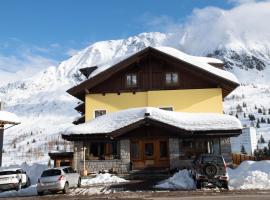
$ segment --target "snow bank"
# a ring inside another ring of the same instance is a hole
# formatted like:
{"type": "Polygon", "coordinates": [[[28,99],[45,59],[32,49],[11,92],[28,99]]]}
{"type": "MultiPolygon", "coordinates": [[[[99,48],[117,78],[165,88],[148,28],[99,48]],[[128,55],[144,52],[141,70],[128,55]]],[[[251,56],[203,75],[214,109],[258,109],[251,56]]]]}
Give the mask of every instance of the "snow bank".
{"type": "Polygon", "coordinates": [[[0,194],[0,198],[7,197],[21,197],[32,196],[36,196],[37,194],[37,192],[36,185],[33,185],[29,187],[28,188],[22,189],[18,191],[13,190],[9,191],[1,192],[0,194]]]}
{"type": "Polygon", "coordinates": [[[155,188],[164,189],[173,189],[186,190],[190,190],[195,189],[195,184],[193,178],[192,178],[190,173],[188,170],[184,169],[185,170],[181,170],[173,175],[173,176],[161,182],[157,185],[156,184],[155,188]]]}
{"type": "Polygon", "coordinates": [[[47,169],[47,166],[44,164],[40,164],[34,163],[36,164],[28,165],[27,163],[23,163],[20,165],[12,165],[8,167],[4,167],[0,168],[1,170],[13,168],[20,168],[24,170],[24,172],[25,170],[30,179],[31,183],[31,184],[35,184],[37,183],[37,179],[40,177],[42,172],[46,169],[47,169]]]}
{"type": "Polygon", "coordinates": [[[116,183],[126,182],[128,181],[124,179],[108,173],[104,173],[106,174],[97,174],[95,178],[92,178],[82,179],[82,185],[85,186],[93,185],[98,184],[116,183]]]}
{"type": "Polygon", "coordinates": [[[2,122],[10,124],[19,124],[20,122],[20,120],[17,115],[14,114],[6,111],[0,111],[0,122],[2,122]]]}
{"type": "Polygon", "coordinates": [[[230,189],[270,189],[270,161],[246,161],[241,163],[236,169],[232,169],[228,168],[229,180],[229,185],[230,189]]]}
{"type": "Polygon", "coordinates": [[[153,120],[161,122],[189,131],[196,131],[219,130],[237,130],[242,129],[241,123],[236,117],[228,115],[215,113],[188,113],[180,112],[166,111],[161,109],[150,107],[144,107],[140,108],[136,108],[128,109],[104,115],[82,124],[70,127],[63,132],[63,135],[76,134],[90,134],[109,133],[139,121],[145,118],[153,119],[153,120]],[[146,112],[150,115],[145,116],[146,112]]]}

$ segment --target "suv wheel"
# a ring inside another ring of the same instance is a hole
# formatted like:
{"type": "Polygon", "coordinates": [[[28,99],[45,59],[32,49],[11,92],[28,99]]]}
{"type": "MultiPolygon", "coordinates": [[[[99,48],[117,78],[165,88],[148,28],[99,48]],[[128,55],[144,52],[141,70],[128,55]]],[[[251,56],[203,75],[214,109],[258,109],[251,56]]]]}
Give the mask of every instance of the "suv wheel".
{"type": "Polygon", "coordinates": [[[222,185],[223,188],[227,190],[229,190],[228,182],[224,182],[222,185]]]}
{"type": "Polygon", "coordinates": [[[77,187],[80,188],[81,186],[81,178],[79,178],[78,181],[77,187]]]}
{"type": "Polygon", "coordinates": [[[43,192],[37,192],[39,196],[42,196],[43,194],[43,192]]]}
{"type": "Polygon", "coordinates": [[[66,194],[68,193],[69,189],[69,184],[66,182],[63,189],[63,193],[66,194]]]}
{"type": "Polygon", "coordinates": [[[218,169],[217,166],[211,163],[208,163],[204,168],[204,172],[209,178],[213,178],[217,173],[218,169]]]}
{"type": "Polygon", "coordinates": [[[196,183],[196,187],[197,189],[201,189],[202,187],[202,181],[201,180],[197,180],[196,183]]]}

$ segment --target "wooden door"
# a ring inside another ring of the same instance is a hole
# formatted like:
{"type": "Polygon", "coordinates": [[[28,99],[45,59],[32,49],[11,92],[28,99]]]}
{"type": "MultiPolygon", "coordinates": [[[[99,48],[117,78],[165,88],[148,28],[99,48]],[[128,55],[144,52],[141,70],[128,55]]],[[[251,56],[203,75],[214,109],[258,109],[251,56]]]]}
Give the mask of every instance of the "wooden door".
{"type": "Polygon", "coordinates": [[[168,144],[168,140],[166,139],[142,139],[138,140],[131,140],[131,160],[133,165],[133,169],[142,169],[165,168],[169,168],[169,159],[168,144]]]}

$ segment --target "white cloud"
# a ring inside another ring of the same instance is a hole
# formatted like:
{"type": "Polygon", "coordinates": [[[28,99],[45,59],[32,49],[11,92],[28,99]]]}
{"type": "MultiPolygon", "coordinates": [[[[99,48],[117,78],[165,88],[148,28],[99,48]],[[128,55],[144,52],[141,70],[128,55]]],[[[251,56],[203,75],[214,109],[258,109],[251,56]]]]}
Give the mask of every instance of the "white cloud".
{"type": "MultiPolygon", "coordinates": [[[[201,9],[194,9],[191,15],[186,19],[185,23],[180,23],[176,24],[175,20],[160,20],[163,27],[166,27],[166,32],[172,33],[170,38],[169,45],[174,45],[189,53],[201,55],[211,52],[217,48],[225,46],[237,48],[240,50],[244,48],[255,49],[266,52],[270,55],[270,28],[269,24],[270,14],[270,2],[257,2],[253,3],[250,3],[238,5],[231,9],[227,10],[215,7],[208,7],[201,9]],[[163,22],[166,21],[167,25],[163,22]]],[[[159,21],[155,19],[155,27],[160,27],[157,22],[159,21]]],[[[168,18],[161,17],[165,19],[170,19],[168,18]]],[[[151,29],[157,31],[157,30],[158,29],[151,29]]]]}
{"type": "Polygon", "coordinates": [[[41,70],[53,65],[56,65],[57,63],[56,61],[42,56],[28,53],[23,53],[22,55],[18,56],[8,56],[1,54],[0,55],[0,85],[3,85],[9,82],[15,81],[28,78],[30,77],[41,70]]]}
{"type": "Polygon", "coordinates": [[[237,5],[251,3],[261,2],[266,1],[268,0],[227,0],[227,2],[237,5]]]}
{"type": "Polygon", "coordinates": [[[68,55],[70,57],[74,55],[80,51],[77,49],[69,49],[66,51],[66,55],[68,55]]]}

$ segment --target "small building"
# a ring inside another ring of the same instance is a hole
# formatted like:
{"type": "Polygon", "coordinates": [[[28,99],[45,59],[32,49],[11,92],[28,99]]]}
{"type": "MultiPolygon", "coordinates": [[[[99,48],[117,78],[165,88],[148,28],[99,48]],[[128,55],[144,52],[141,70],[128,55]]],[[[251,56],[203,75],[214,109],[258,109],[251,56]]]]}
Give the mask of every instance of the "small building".
{"type": "Polygon", "coordinates": [[[19,119],[15,114],[5,111],[1,110],[3,109],[3,102],[0,101],[0,166],[2,166],[2,160],[3,144],[4,134],[4,130],[13,126],[20,124],[20,120],[19,119]]]}
{"type": "Polygon", "coordinates": [[[230,137],[241,135],[242,127],[240,121],[235,117],[223,114],[223,99],[239,85],[237,78],[231,73],[223,70],[223,65],[222,61],[212,58],[190,56],[176,49],[168,47],[148,47],[131,55],[112,59],[109,63],[82,69],[82,72],[88,79],[67,91],[67,92],[83,102],[75,108],[81,115],[74,123],[75,125],[64,132],[61,137],[74,143],[74,167],[78,170],[82,170],[85,166],[89,173],[105,170],[113,170],[119,173],[126,173],[132,170],[185,168],[190,166],[192,160],[201,153],[209,153],[222,154],[227,162],[231,162],[231,150],[230,137]]]}
{"type": "Polygon", "coordinates": [[[72,166],[73,164],[73,152],[52,152],[48,153],[48,154],[50,158],[50,159],[54,161],[54,167],[68,166],[72,166]]]}
{"type": "Polygon", "coordinates": [[[236,137],[234,137],[230,138],[231,143],[232,153],[241,153],[242,145],[244,148],[244,149],[248,155],[253,155],[254,152],[257,148],[258,143],[257,136],[256,128],[252,127],[247,127],[249,128],[243,128],[242,133],[242,134],[236,137]]]}

